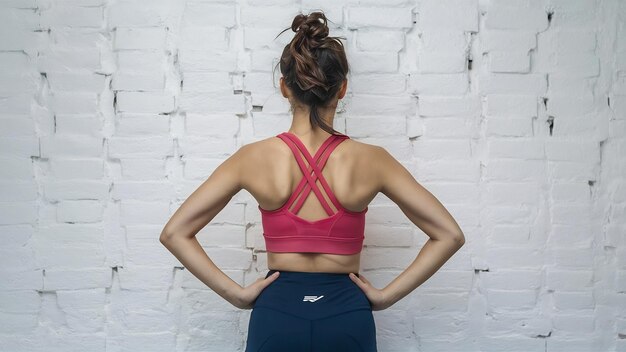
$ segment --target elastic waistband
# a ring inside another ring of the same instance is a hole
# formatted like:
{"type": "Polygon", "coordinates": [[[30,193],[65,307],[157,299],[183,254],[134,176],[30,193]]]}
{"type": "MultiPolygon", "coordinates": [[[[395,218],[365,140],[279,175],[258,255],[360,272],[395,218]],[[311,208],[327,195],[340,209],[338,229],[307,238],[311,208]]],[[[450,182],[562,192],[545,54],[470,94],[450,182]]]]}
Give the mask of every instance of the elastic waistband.
{"type": "MultiPolygon", "coordinates": [[[[273,274],[275,272],[280,272],[279,276],[282,277],[339,277],[349,277],[349,273],[342,273],[320,272],[312,272],[294,271],[278,270],[272,269],[267,273],[266,278],[273,274]]],[[[353,273],[358,277],[359,277],[359,273],[353,273]]]]}

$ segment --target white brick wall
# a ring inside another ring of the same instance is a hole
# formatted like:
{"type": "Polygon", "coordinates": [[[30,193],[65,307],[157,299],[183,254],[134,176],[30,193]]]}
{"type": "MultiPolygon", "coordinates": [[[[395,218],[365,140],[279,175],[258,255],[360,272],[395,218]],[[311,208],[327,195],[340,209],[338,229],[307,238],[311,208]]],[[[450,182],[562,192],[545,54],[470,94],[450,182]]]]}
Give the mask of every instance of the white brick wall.
{"type": "MultiPolygon", "coordinates": [[[[226,157],[243,145],[285,131],[291,123],[286,100],[277,92],[278,69],[272,83],[272,69],[284,45],[293,37],[290,30],[274,40],[300,10],[324,9],[331,21],[331,34],[344,36],[351,69],[344,113],[337,114],[335,127],[358,140],[384,146],[445,204],[464,230],[467,244],[428,281],[389,310],[375,312],[379,351],[626,351],[626,2],[621,0],[484,0],[334,1],[252,0],[224,1],[54,0],[0,0],[0,351],[242,351],[250,312],[234,308],[199,282],[157,241],[161,228],[177,207],[226,157]]],[[[256,201],[244,190],[197,236],[209,255],[226,274],[244,286],[265,274],[267,264],[256,201]]],[[[361,271],[381,289],[411,263],[427,238],[389,199],[379,194],[369,213],[361,271]]]]}

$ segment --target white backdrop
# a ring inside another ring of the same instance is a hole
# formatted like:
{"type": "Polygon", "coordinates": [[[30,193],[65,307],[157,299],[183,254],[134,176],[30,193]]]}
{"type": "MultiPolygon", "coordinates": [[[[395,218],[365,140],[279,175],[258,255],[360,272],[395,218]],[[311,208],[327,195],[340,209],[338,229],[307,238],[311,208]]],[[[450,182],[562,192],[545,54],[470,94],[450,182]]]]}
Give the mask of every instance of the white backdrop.
{"type": "MultiPolygon", "coordinates": [[[[243,351],[250,310],[237,310],[187,272],[158,241],[161,229],[177,207],[227,157],[242,145],[280,133],[290,127],[289,105],[277,90],[279,70],[272,76],[273,65],[294,34],[290,29],[274,40],[298,12],[322,9],[331,21],[331,36],[344,36],[350,64],[349,92],[333,126],[357,140],[385,147],[449,209],[465,233],[466,244],[437,274],[390,309],[375,312],[379,351],[626,351],[626,0],[537,0],[275,1],[0,0],[0,351],[243,351]]],[[[213,261],[233,279],[245,286],[266,273],[267,263],[256,201],[244,190],[197,236],[213,261]]],[[[411,263],[427,238],[391,201],[380,194],[369,208],[361,272],[381,289],[411,263]]]]}

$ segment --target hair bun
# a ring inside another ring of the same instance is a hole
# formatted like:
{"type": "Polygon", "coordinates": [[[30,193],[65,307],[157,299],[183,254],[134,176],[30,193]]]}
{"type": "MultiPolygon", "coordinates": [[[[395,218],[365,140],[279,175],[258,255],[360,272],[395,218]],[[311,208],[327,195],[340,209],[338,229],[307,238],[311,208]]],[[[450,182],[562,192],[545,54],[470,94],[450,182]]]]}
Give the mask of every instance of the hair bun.
{"type": "Polygon", "coordinates": [[[331,109],[333,101],[340,99],[337,95],[342,88],[349,71],[349,67],[343,43],[338,39],[347,39],[343,37],[329,36],[328,21],[325,14],[321,10],[307,14],[297,14],[289,27],[284,28],[277,36],[291,28],[295,34],[290,42],[284,47],[278,64],[284,79],[284,83],[291,91],[294,98],[289,97],[292,110],[297,106],[306,106],[310,107],[309,118],[312,127],[318,127],[332,134],[339,133],[321,117],[318,109],[322,108],[331,109]]]}
{"type": "Polygon", "coordinates": [[[327,20],[325,15],[321,12],[313,12],[308,15],[298,14],[294,19],[291,27],[294,32],[299,33],[309,38],[317,40],[322,40],[329,35],[329,29],[327,25],[327,20]]]}

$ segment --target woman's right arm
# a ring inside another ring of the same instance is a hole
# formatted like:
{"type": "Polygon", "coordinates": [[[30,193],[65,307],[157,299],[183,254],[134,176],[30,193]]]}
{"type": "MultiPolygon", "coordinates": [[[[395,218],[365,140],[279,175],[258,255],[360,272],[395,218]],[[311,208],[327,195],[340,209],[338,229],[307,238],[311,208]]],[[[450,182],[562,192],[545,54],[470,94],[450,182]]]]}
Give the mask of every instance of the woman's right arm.
{"type": "Polygon", "coordinates": [[[464,234],[452,216],[438,200],[438,199],[418,183],[409,171],[401,164],[383,147],[377,146],[374,158],[380,184],[379,191],[396,203],[405,215],[430,238],[421,249],[416,258],[405,271],[404,271],[383,289],[384,294],[389,306],[393,305],[418,287],[434,274],[452,255],[462,247],[465,241],[464,234]]]}

